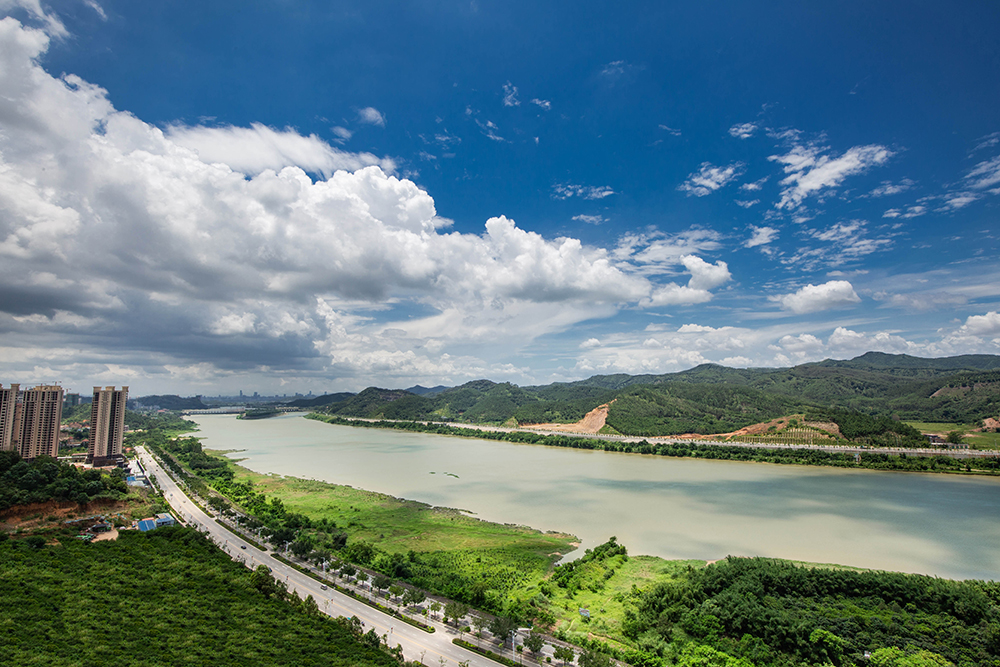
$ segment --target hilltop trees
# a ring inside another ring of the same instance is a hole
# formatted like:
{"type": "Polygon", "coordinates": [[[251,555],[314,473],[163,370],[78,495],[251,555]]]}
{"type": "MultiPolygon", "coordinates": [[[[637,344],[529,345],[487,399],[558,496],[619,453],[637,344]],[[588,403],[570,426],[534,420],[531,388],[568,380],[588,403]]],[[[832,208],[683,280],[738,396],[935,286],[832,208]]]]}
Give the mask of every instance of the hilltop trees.
{"type": "Polygon", "coordinates": [[[0,451],[0,510],[19,505],[44,502],[50,500],[74,502],[84,504],[97,498],[120,499],[128,493],[123,471],[117,469],[109,473],[98,469],[83,470],[43,455],[31,461],[22,460],[16,451],[0,451]]]}

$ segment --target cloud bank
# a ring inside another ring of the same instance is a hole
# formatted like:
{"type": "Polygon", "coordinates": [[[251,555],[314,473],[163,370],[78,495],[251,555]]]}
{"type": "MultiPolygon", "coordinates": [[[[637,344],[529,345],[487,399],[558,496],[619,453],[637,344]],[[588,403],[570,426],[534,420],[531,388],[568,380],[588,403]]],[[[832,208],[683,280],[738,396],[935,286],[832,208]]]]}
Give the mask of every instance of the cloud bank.
{"type": "MultiPolygon", "coordinates": [[[[8,17],[0,21],[0,179],[0,271],[5,287],[0,306],[0,329],[19,360],[7,373],[34,378],[51,370],[96,380],[112,366],[123,373],[163,374],[188,383],[210,383],[249,369],[332,378],[377,374],[382,377],[467,377],[524,371],[513,366],[498,367],[475,356],[476,347],[489,340],[510,353],[539,336],[564,330],[583,320],[613,315],[623,304],[653,308],[704,301],[730,277],[724,261],[711,264],[690,253],[662,259],[658,265],[681,267],[692,275],[686,286],[664,285],[639,270],[651,261],[586,245],[574,238],[550,239],[523,229],[501,214],[486,221],[481,235],[448,231],[450,221],[438,216],[433,199],[412,181],[396,177],[393,159],[344,151],[288,128],[174,125],[162,130],[112,106],[105,91],[73,75],[51,76],[38,63],[51,37],[8,17]],[[73,349],[82,336],[101,340],[101,348],[73,349]]],[[[609,187],[560,185],[555,196],[601,199],[614,193],[609,187]]],[[[359,111],[360,120],[382,126],[385,117],[371,107],[359,111]]]]}

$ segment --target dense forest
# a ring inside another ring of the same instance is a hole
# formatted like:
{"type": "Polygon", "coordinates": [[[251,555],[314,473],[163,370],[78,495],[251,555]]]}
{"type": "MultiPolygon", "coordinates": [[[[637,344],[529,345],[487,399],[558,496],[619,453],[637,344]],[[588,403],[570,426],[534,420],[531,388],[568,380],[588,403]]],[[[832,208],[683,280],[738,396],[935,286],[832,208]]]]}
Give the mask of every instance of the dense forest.
{"type": "Polygon", "coordinates": [[[691,569],[684,578],[632,594],[623,631],[647,651],[668,656],[677,637],[692,637],[728,654],[744,658],[757,665],[856,665],[869,664],[989,666],[1000,665],[1000,585],[995,582],[955,581],[899,573],[808,568],[781,561],[731,557],[703,569],[691,569]]]}
{"type": "Polygon", "coordinates": [[[379,637],[356,636],[350,623],[339,623],[319,613],[315,600],[300,601],[266,571],[248,572],[193,529],[174,527],[143,533],[124,530],[116,540],[88,544],[71,538],[51,540],[10,539],[0,532],[0,606],[3,610],[3,663],[25,665],[237,665],[398,666],[396,658],[379,649],[379,637]]]}
{"type": "Polygon", "coordinates": [[[840,428],[846,437],[877,446],[886,444],[907,445],[914,434],[888,422],[902,420],[975,423],[987,417],[1000,417],[1000,356],[978,355],[937,359],[870,353],[849,361],[828,361],[781,369],[735,369],[709,364],[678,373],[659,375],[620,375],[596,376],[576,382],[530,387],[480,380],[422,396],[407,391],[369,388],[358,394],[330,394],[330,402],[312,401],[313,406],[325,414],[379,419],[521,425],[555,422],[575,422],[597,406],[610,404],[607,425],[612,432],[644,436],[723,433],[793,413],[826,414],[861,423],[853,414],[880,418],[861,429],[840,428]]]}

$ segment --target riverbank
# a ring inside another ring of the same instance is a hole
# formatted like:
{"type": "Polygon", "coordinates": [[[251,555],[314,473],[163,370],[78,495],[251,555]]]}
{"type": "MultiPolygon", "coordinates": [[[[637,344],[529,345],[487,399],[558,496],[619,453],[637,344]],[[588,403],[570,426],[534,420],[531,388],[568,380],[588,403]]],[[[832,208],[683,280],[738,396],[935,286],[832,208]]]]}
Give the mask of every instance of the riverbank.
{"type": "MultiPolygon", "coordinates": [[[[229,463],[237,481],[251,483],[256,492],[281,500],[288,510],[301,513],[317,521],[324,520],[334,523],[347,534],[352,542],[360,541],[375,544],[388,553],[406,554],[410,551],[422,552],[497,549],[507,550],[533,558],[542,558],[550,565],[578,547],[578,537],[555,532],[546,533],[530,527],[484,521],[461,509],[441,507],[349,486],[287,476],[262,474],[238,465],[228,458],[221,458],[229,463]]],[[[222,451],[206,450],[206,454],[222,457],[222,451]]]]}
{"type": "Polygon", "coordinates": [[[963,451],[886,449],[853,447],[770,445],[766,446],[735,443],[709,443],[657,438],[583,436],[563,433],[547,433],[502,427],[462,425],[458,426],[429,422],[358,419],[310,413],[304,417],[330,424],[363,428],[377,428],[537,445],[660,456],[798,465],[908,472],[964,474],[1000,476],[1000,453],[963,451]]]}
{"type": "MultiPolygon", "coordinates": [[[[458,557],[436,562],[455,569],[453,576],[464,578],[503,572],[508,586],[495,591],[509,599],[506,604],[493,594],[483,600],[498,603],[570,643],[651,665],[668,665],[685,652],[704,652],[719,660],[743,657],[761,665],[811,664],[836,658],[843,664],[863,664],[863,652],[916,639],[933,651],[921,649],[918,657],[988,664],[997,636],[988,621],[998,619],[998,590],[993,583],[955,582],[930,577],[770,559],[726,559],[711,563],[701,560],[670,560],[649,556],[631,556],[614,539],[553,570],[512,579],[511,570],[522,570],[525,562],[516,558],[516,543],[496,550],[486,545],[492,535],[509,535],[511,527],[479,521],[460,513],[355,488],[279,475],[263,475],[229,463],[239,483],[252,483],[255,489],[320,523],[346,521],[351,540],[368,535],[379,550],[399,554],[409,545],[408,562],[418,564],[429,562],[424,547],[456,545],[458,557]],[[745,593],[778,580],[765,605],[745,593]],[[850,612],[854,626],[839,625],[829,619],[850,612]],[[942,640],[944,626],[961,639],[942,640]],[[475,560],[463,548],[477,544],[475,560]],[[418,529],[413,513],[425,520],[418,529]],[[704,596],[711,601],[707,607],[699,602],[704,596]]],[[[525,527],[513,527],[518,535],[539,535],[525,527]]],[[[400,576],[419,581],[419,574],[404,571],[400,576]]],[[[430,592],[441,594],[441,589],[419,583],[430,592]]]]}
{"type": "MultiPolygon", "coordinates": [[[[286,476],[315,474],[461,507],[537,525],[580,526],[561,510],[569,507],[589,515],[606,512],[601,523],[623,537],[629,515],[650,518],[618,544],[634,546],[643,533],[660,532],[668,544],[690,541],[714,559],[729,553],[795,554],[799,543],[821,543],[820,558],[840,559],[829,550],[838,537],[851,536],[850,547],[835,552],[855,555],[869,547],[880,555],[893,546],[919,551],[928,572],[947,572],[928,565],[967,558],[996,573],[992,519],[982,525],[966,523],[974,507],[964,489],[977,490],[979,502],[994,496],[995,480],[746,466],[722,461],[667,460],[485,442],[331,427],[302,420],[243,423],[215,417],[202,424],[206,442],[244,449],[248,464],[287,475],[257,474],[221,460],[222,468],[199,468],[216,488],[228,488],[222,470],[234,473],[230,486],[252,484],[255,508],[282,506],[291,520],[298,511],[318,518],[283,523],[304,527],[286,540],[345,532],[347,545],[330,553],[331,561],[367,556],[366,568],[452,598],[463,596],[478,608],[531,619],[572,643],[604,650],[639,650],[655,664],[672,664],[684,651],[719,651],[764,665],[821,664],[843,647],[842,664],[862,664],[862,653],[916,641],[957,663],[986,664],[993,636],[980,627],[996,618],[996,585],[952,582],[934,577],[837,569],[793,568],[789,561],[725,559],[706,567],[706,561],[635,556],[589,540],[590,552],[545,574],[527,576],[517,549],[406,550],[407,545],[432,544],[431,530],[451,530],[448,540],[460,544],[464,526],[446,512],[428,530],[404,520],[395,525],[421,531],[419,535],[394,534],[390,523],[375,523],[411,501],[346,486],[286,476]],[[516,497],[546,509],[532,518],[497,500],[516,497]],[[966,514],[940,525],[932,521],[957,496],[966,514]],[[747,534],[766,534],[768,551],[740,546],[747,534]],[[639,491],[639,495],[610,496],[609,489],[639,491]],[[767,597],[746,596],[766,585],[767,597]],[[701,513],[687,520],[682,517],[693,507],[701,513]],[[853,626],[832,620],[851,617],[853,626]],[[771,581],[787,582],[772,590],[771,581]]],[[[178,456],[205,464],[196,442],[177,443],[178,456]]]]}

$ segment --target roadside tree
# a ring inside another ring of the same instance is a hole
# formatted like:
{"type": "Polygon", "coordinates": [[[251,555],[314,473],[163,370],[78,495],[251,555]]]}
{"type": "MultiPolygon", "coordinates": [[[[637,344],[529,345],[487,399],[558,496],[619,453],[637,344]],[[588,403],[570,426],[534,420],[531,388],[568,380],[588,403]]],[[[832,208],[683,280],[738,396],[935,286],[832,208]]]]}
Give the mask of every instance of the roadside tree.
{"type": "Polygon", "coordinates": [[[581,667],[611,667],[611,658],[605,654],[589,649],[585,649],[580,655],[577,664],[581,667]]]}
{"type": "Polygon", "coordinates": [[[563,666],[573,661],[575,654],[571,648],[559,646],[556,646],[554,650],[554,659],[563,661],[563,666]]]}
{"type": "Polygon", "coordinates": [[[476,630],[476,634],[479,646],[481,647],[482,632],[484,628],[488,627],[488,621],[484,617],[476,615],[472,617],[472,625],[476,630]]]}
{"type": "Polygon", "coordinates": [[[380,592],[388,588],[392,583],[391,578],[382,574],[378,574],[373,577],[372,582],[372,587],[376,590],[380,592]]]}
{"type": "Polygon", "coordinates": [[[545,644],[543,636],[536,632],[532,631],[524,641],[524,645],[533,655],[537,654],[541,651],[545,644]]]}
{"type": "Polygon", "coordinates": [[[497,616],[489,622],[489,629],[492,635],[500,641],[500,646],[503,647],[506,641],[517,628],[517,623],[512,619],[501,616],[497,616]]]}
{"type": "Polygon", "coordinates": [[[455,601],[446,603],[444,610],[444,618],[446,622],[450,618],[458,624],[461,619],[470,611],[469,605],[459,602],[453,602],[455,601]]]}

